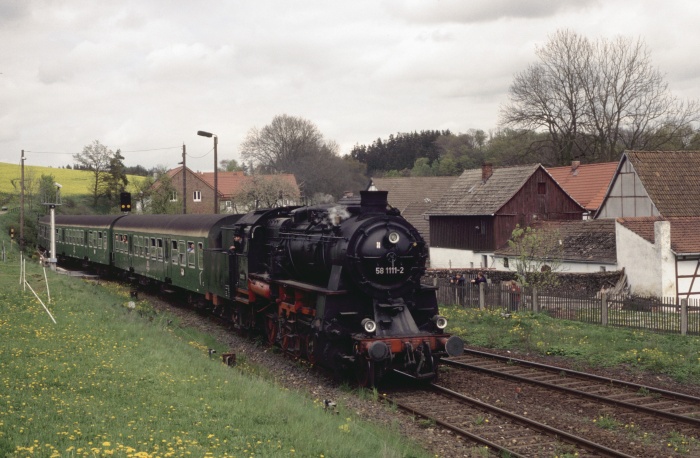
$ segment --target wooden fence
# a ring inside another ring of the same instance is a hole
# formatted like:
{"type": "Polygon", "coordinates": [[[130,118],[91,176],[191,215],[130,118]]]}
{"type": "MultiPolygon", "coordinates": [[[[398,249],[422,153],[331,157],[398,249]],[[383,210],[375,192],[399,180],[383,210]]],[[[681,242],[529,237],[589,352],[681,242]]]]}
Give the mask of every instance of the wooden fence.
{"type": "Polygon", "coordinates": [[[491,310],[500,310],[504,312],[527,311],[546,313],[555,318],[578,321],[606,326],[622,327],[685,335],[700,335],[700,300],[696,299],[676,301],[674,297],[662,299],[624,295],[612,295],[600,292],[594,293],[582,291],[557,291],[539,292],[535,289],[512,290],[510,283],[455,286],[444,279],[436,279],[438,303],[491,310]]]}

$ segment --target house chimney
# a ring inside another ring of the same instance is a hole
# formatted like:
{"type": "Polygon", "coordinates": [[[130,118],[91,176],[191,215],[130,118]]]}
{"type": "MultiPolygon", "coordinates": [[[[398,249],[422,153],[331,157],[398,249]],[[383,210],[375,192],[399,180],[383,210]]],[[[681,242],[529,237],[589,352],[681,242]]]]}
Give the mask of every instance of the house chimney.
{"type": "Polygon", "coordinates": [[[572,161],[571,166],[571,171],[572,173],[575,172],[580,165],[580,161],[572,161]]]}
{"type": "Polygon", "coordinates": [[[491,163],[482,163],[482,181],[485,182],[492,176],[493,172],[493,164],[491,163]]]}

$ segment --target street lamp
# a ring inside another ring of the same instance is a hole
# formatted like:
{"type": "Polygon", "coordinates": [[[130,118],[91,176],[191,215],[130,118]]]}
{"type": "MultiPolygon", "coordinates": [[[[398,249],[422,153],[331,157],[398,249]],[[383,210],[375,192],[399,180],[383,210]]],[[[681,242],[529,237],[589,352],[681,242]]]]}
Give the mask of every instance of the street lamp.
{"type": "Polygon", "coordinates": [[[214,213],[217,214],[219,213],[218,193],[218,166],[217,153],[218,137],[214,134],[204,131],[197,131],[197,135],[210,138],[213,137],[214,139],[214,213]]]}

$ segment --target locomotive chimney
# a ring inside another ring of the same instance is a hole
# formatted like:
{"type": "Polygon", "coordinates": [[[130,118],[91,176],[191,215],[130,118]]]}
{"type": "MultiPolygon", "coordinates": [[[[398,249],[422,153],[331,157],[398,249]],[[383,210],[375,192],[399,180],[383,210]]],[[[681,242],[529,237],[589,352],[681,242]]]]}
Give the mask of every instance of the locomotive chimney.
{"type": "Polygon", "coordinates": [[[493,164],[488,162],[482,164],[482,182],[485,182],[484,183],[492,176],[493,172],[493,164]]]}
{"type": "Polygon", "coordinates": [[[388,201],[387,199],[388,191],[360,191],[361,201],[361,210],[363,213],[372,212],[378,212],[382,213],[386,212],[388,201]]]}

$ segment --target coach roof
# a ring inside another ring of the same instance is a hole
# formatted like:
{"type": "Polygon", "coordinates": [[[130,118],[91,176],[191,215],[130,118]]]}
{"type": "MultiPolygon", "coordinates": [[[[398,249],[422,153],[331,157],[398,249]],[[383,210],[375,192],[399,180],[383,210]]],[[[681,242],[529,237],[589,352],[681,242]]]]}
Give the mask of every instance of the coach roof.
{"type": "Polygon", "coordinates": [[[113,231],[120,231],[145,232],[164,234],[185,234],[193,236],[205,236],[209,235],[211,229],[216,226],[230,225],[236,222],[243,215],[199,214],[193,214],[189,215],[129,215],[122,218],[114,224],[113,231]]]}

